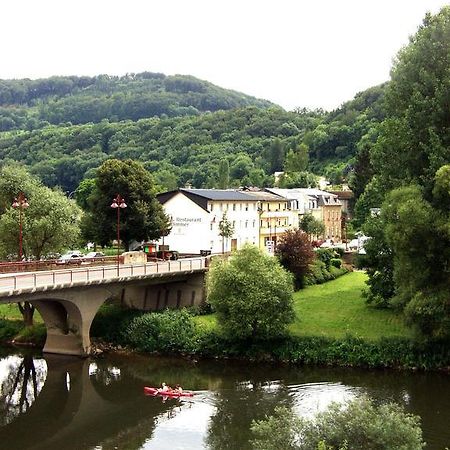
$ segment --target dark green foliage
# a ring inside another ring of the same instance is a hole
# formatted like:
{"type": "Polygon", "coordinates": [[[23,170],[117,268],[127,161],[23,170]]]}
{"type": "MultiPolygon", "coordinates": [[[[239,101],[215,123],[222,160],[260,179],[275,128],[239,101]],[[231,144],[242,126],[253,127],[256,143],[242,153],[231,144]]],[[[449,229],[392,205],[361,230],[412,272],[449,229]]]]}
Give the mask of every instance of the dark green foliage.
{"type": "Polygon", "coordinates": [[[195,325],[189,312],[184,309],[180,310],[167,310],[161,313],[147,313],[133,319],[128,325],[124,333],[124,337],[125,343],[140,351],[147,352],[159,352],[172,353],[189,352],[194,349],[195,335],[195,325]]]}
{"type": "Polygon", "coordinates": [[[323,235],[325,231],[325,226],[323,222],[317,219],[311,214],[304,214],[299,224],[299,228],[309,235],[311,240],[314,237],[323,235]]]}
{"type": "Polygon", "coordinates": [[[294,315],[293,306],[293,276],[281,266],[276,258],[263,254],[258,248],[248,245],[239,250],[228,260],[215,260],[209,271],[207,281],[207,298],[217,315],[220,326],[228,336],[232,336],[236,339],[245,339],[252,340],[269,339],[284,334],[287,326],[293,319],[294,315]]]}
{"type": "Polygon", "coordinates": [[[284,111],[280,108],[260,109],[249,107],[248,108],[187,117],[141,119],[135,122],[102,123],[73,126],[53,126],[40,130],[15,134],[0,134],[0,158],[22,161],[49,186],[60,185],[64,191],[73,192],[84,177],[94,177],[93,170],[101,165],[106,159],[115,158],[123,160],[129,158],[144,162],[146,168],[152,172],[163,189],[169,189],[190,183],[195,187],[218,187],[220,161],[227,159],[230,163],[230,186],[249,185],[263,186],[274,182],[267,178],[270,172],[267,153],[274,139],[278,138],[284,145],[290,145],[295,139],[287,133],[283,124],[292,122],[300,132],[315,126],[318,119],[313,115],[300,115],[284,111]]]}
{"type": "Polygon", "coordinates": [[[331,248],[320,248],[315,251],[315,253],[317,258],[325,264],[327,269],[331,266],[331,260],[339,256],[335,250],[331,248]]]}
{"type": "Polygon", "coordinates": [[[18,321],[6,320],[0,317],[0,342],[4,343],[12,340],[19,332],[24,326],[23,321],[18,321]]]}
{"type": "Polygon", "coordinates": [[[243,107],[251,105],[266,108],[270,106],[270,102],[225,89],[191,76],[178,75],[172,76],[146,72],[137,74],[128,74],[122,77],[103,75],[92,77],[54,77],[36,80],[0,80],[0,131],[18,129],[27,129],[40,128],[47,123],[58,124],[66,123],[79,124],[104,120],[118,121],[128,119],[135,120],[156,116],[175,116],[196,115],[203,111],[213,111],[243,107]]]}
{"type": "Polygon", "coordinates": [[[338,403],[332,403],[326,411],[318,413],[314,418],[305,418],[297,416],[289,409],[285,407],[279,407],[275,409],[275,415],[258,422],[253,422],[252,428],[255,438],[252,443],[254,449],[266,450],[293,449],[303,450],[338,449],[367,450],[386,449],[421,450],[425,445],[422,438],[422,431],[420,427],[420,417],[405,412],[399,405],[392,403],[377,405],[367,397],[363,396],[347,402],[343,405],[338,403]]]}
{"type": "Polygon", "coordinates": [[[113,304],[103,304],[97,313],[92,323],[91,330],[91,337],[99,337],[106,341],[116,344],[124,344],[124,332],[130,322],[136,317],[138,317],[143,314],[141,311],[123,308],[123,307],[113,304]]]}
{"type": "Polygon", "coordinates": [[[338,339],[318,337],[300,337],[286,336],[280,339],[256,340],[240,339],[236,336],[226,336],[214,330],[207,331],[193,326],[191,316],[187,311],[169,311],[146,314],[131,310],[124,310],[117,306],[103,306],[93,322],[92,335],[117,344],[128,345],[133,348],[148,352],[158,351],[170,353],[177,352],[193,352],[199,356],[210,357],[242,357],[289,362],[297,364],[310,364],[381,368],[410,368],[429,369],[444,368],[450,366],[450,349],[445,341],[437,341],[426,343],[415,342],[404,338],[386,338],[370,342],[364,339],[349,337],[338,339]]]}
{"type": "Polygon", "coordinates": [[[117,209],[111,208],[112,201],[119,193],[124,199],[127,207],[121,211],[120,226],[120,237],[128,250],[129,243],[133,240],[140,241],[158,238],[166,232],[169,224],[161,205],[156,199],[154,181],[152,176],[139,162],[131,160],[122,161],[112,159],[107,161],[98,169],[94,189],[88,198],[88,212],[83,218],[83,233],[86,239],[105,245],[117,237],[117,209]]]}
{"type": "MultiPolygon", "coordinates": [[[[337,267],[331,264],[332,259],[333,260],[337,258],[331,258],[328,265],[324,262],[318,258],[310,265],[310,272],[305,278],[305,286],[320,284],[337,278],[349,272],[345,267],[337,267]]],[[[340,259],[337,261],[341,261],[340,259]]]]}
{"type": "Polygon", "coordinates": [[[341,268],[342,263],[341,259],[337,258],[332,258],[330,262],[330,265],[339,269],[340,268],[341,268]]]}

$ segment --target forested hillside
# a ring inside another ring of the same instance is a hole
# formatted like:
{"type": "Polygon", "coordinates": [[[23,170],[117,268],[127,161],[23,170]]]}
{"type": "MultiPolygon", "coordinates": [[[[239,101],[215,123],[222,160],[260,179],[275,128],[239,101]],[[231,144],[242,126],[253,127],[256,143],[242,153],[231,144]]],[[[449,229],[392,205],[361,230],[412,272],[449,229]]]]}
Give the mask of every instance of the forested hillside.
{"type": "Polygon", "coordinates": [[[190,115],[197,115],[201,112],[223,110],[253,105],[263,108],[269,107],[272,103],[237,92],[224,89],[194,77],[181,75],[169,76],[159,73],[144,72],[137,74],[128,74],[122,77],[103,75],[93,77],[61,76],[35,80],[24,79],[16,80],[0,80],[0,131],[23,129],[30,130],[43,127],[49,124],[82,124],[91,122],[96,123],[104,119],[111,121],[134,120],[164,115],[170,117],[190,115]]]}
{"type": "MultiPolygon", "coordinates": [[[[129,158],[141,161],[153,173],[162,189],[172,189],[189,183],[196,187],[218,187],[220,162],[228,163],[230,186],[249,185],[261,186],[273,183],[272,172],[285,169],[285,156],[290,149],[297,150],[302,143],[310,150],[310,169],[317,173],[327,173],[333,181],[339,182],[350,168],[359,142],[379,120],[383,87],[376,87],[357,95],[355,99],[333,112],[299,110],[295,112],[286,112],[281,107],[259,108],[255,106],[184,117],[155,117],[134,121],[130,120],[118,122],[103,120],[99,123],[79,125],[57,125],[31,131],[12,131],[0,133],[0,159],[20,161],[25,164],[49,186],[59,185],[66,191],[73,191],[84,177],[93,175],[92,171],[108,158],[129,158]]],[[[70,97],[63,97],[61,101],[69,101],[70,97]]]]}

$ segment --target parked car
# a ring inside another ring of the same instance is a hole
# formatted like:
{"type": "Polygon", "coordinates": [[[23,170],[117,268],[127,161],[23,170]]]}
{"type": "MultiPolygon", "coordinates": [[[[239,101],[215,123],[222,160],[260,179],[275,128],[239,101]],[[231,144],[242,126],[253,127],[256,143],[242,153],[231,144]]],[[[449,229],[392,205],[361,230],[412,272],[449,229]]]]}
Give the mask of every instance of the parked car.
{"type": "Polygon", "coordinates": [[[105,254],[101,252],[97,252],[93,251],[88,253],[83,257],[86,259],[96,259],[101,260],[101,261],[105,259],[105,254]]]}
{"type": "Polygon", "coordinates": [[[81,252],[77,251],[71,251],[64,254],[55,262],[58,264],[71,264],[75,263],[80,265],[84,258],[84,256],[81,252]]]}

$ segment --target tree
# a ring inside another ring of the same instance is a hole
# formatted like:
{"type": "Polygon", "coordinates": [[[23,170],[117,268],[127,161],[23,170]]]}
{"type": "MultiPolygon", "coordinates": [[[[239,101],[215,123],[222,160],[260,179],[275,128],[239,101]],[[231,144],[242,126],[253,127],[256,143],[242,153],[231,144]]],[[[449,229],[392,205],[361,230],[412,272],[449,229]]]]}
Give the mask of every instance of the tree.
{"type": "Polygon", "coordinates": [[[294,316],[292,295],[293,291],[293,284],[292,275],[283,268],[276,259],[261,252],[258,248],[248,245],[236,252],[229,260],[215,260],[209,272],[207,280],[207,292],[208,300],[216,312],[219,323],[226,334],[235,339],[270,339],[281,335],[294,316]]]}
{"type": "MultiPolygon", "coordinates": [[[[4,211],[0,218],[0,256],[4,259],[13,257],[17,260],[19,236],[19,212],[11,206],[14,198],[22,191],[28,199],[29,206],[22,215],[23,256],[37,260],[48,254],[60,252],[77,243],[80,235],[80,227],[81,211],[73,200],[68,199],[60,190],[53,190],[41,185],[39,181],[30,175],[23,167],[13,165],[3,167],[0,173],[0,204],[4,211]]],[[[28,302],[18,304],[26,325],[31,326],[33,322],[34,307],[28,302]]]]}
{"type": "Polygon", "coordinates": [[[221,189],[226,189],[229,187],[230,177],[230,170],[229,163],[227,159],[222,159],[220,162],[219,167],[219,171],[218,188],[221,189]]]}
{"type": "Polygon", "coordinates": [[[420,417],[404,412],[401,407],[393,403],[377,405],[366,396],[362,396],[346,403],[345,407],[338,403],[332,403],[327,410],[318,414],[312,419],[298,417],[290,410],[284,407],[277,407],[274,415],[258,422],[254,422],[252,428],[255,438],[252,443],[255,450],[269,450],[288,449],[292,450],[345,449],[359,450],[374,449],[388,449],[421,450],[425,445],[422,438],[422,431],[420,427],[420,417]]]}
{"type": "Polygon", "coordinates": [[[218,225],[219,229],[219,234],[222,238],[222,254],[224,253],[225,249],[225,239],[228,239],[232,237],[234,232],[234,227],[227,217],[226,212],[224,212],[221,220],[220,220],[218,225]]]}
{"type": "Polygon", "coordinates": [[[121,217],[120,230],[121,237],[127,249],[132,240],[140,241],[159,238],[167,220],[162,207],[155,197],[154,182],[150,173],[138,162],[131,160],[120,161],[112,159],[107,161],[98,169],[95,188],[89,199],[88,211],[83,224],[83,233],[86,238],[104,245],[114,239],[117,233],[116,211],[109,206],[118,193],[124,198],[127,206],[121,217]]]}
{"type": "Polygon", "coordinates": [[[318,177],[312,173],[308,172],[292,172],[288,173],[284,173],[278,178],[277,185],[281,188],[285,188],[289,189],[294,188],[313,188],[317,187],[318,181],[318,177]]]}
{"type": "Polygon", "coordinates": [[[304,286],[304,278],[309,273],[311,264],[315,258],[315,254],[307,234],[301,230],[298,229],[294,230],[289,230],[282,234],[275,248],[275,254],[278,258],[282,266],[293,274],[296,288],[299,289],[304,286]]]}
{"type": "Polygon", "coordinates": [[[448,70],[450,63],[450,7],[445,5],[437,15],[427,14],[417,33],[410,38],[410,43],[399,52],[391,72],[391,79],[386,94],[386,105],[388,112],[388,118],[383,124],[377,144],[371,153],[371,159],[375,172],[381,176],[388,189],[409,183],[417,183],[425,187],[425,196],[430,197],[436,171],[450,160],[450,111],[448,107],[448,86],[450,82],[450,74],[448,70]]]}
{"type": "Polygon", "coordinates": [[[272,173],[283,170],[283,167],[285,155],[285,151],[283,143],[278,137],[271,143],[269,150],[269,172],[272,173]]]}
{"type": "Polygon", "coordinates": [[[308,235],[310,242],[313,237],[317,237],[322,236],[325,232],[325,226],[323,222],[317,219],[311,214],[305,214],[301,219],[299,224],[299,228],[308,235]]]}
{"type": "MultiPolygon", "coordinates": [[[[421,333],[429,337],[449,339],[450,335],[450,304],[448,300],[450,289],[450,278],[448,272],[448,267],[450,260],[450,209],[435,207],[424,198],[424,189],[418,186],[411,185],[406,187],[399,188],[389,193],[383,205],[381,215],[386,224],[385,229],[386,240],[393,251],[395,294],[391,301],[392,304],[402,307],[410,323],[417,326],[421,333]]],[[[450,166],[445,166],[437,172],[434,193],[437,197],[435,204],[446,205],[450,204],[450,166]]]]}
{"type": "Polygon", "coordinates": [[[449,335],[448,316],[444,292],[449,290],[449,281],[444,282],[437,272],[445,275],[448,264],[448,235],[443,224],[448,219],[446,203],[436,197],[439,174],[442,167],[450,161],[450,111],[448,107],[448,87],[450,83],[450,7],[446,6],[436,15],[427,14],[417,33],[410,38],[410,43],[399,52],[391,73],[391,80],[387,88],[385,102],[388,115],[380,127],[378,139],[370,151],[370,160],[373,177],[358,200],[355,209],[356,216],[360,220],[367,215],[368,208],[383,205],[380,224],[375,229],[384,244],[377,246],[373,238],[369,244],[369,285],[373,298],[380,294],[393,296],[382,300],[401,307],[411,322],[419,326],[423,333],[435,337],[449,335]],[[392,270],[394,284],[388,284],[388,289],[381,288],[383,281],[377,268],[383,265],[392,270]]]}
{"type": "Polygon", "coordinates": [[[307,144],[302,143],[293,149],[288,150],[285,160],[284,167],[285,172],[301,172],[306,171],[308,164],[309,156],[308,152],[309,152],[307,144]]]}
{"type": "Polygon", "coordinates": [[[75,198],[78,205],[85,211],[88,207],[88,201],[89,197],[95,189],[95,179],[89,178],[81,181],[79,185],[75,191],[75,198]]]}

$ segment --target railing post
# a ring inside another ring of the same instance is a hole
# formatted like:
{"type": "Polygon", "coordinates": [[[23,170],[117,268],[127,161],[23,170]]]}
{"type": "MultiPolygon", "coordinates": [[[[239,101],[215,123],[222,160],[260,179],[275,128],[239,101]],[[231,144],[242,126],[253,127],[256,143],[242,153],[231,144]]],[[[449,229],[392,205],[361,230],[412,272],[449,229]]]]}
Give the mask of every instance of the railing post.
{"type": "Polygon", "coordinates": [[[70,269],[70,280],[72,284],[73,282],[73,271],[74,270],[70,269]]]}
{"type": "Polygon", "coordinates": [[[57,272],[53,271],[53,285],[57,284],[56,283],[56,273],[57,272]]]}
{"type": "Polygon", "coordinates": [[[190,261],[190,269],[192,272],[192,258],[190,261]]]}
{"type": "Polygon", "coordinates": [[[12,277],[14,278],[14,290],[18,289],[17,288],[17,276],[12,277]]]}
{"type": "Polygon", "coordinates": [[[135,275],[134,274],[133,265],[131,265],[131,276],[135,275]]]}
{"type": "Polygon", "coordinates": [[[34,286],[36,289],[37,285],[37,275],[38,274],[34,273],[34,286]]]}
{"type": "Polygon", "coordinates": [[[88,267],[86,270],[86,277],[88,283],[89,281],[89,275],[90,271],[88,267]]]}
{"type": "Polygon", "coordinates": [[[170,273],[171,270],[170,259],[168,262],[168,270],[170,273]]]}

